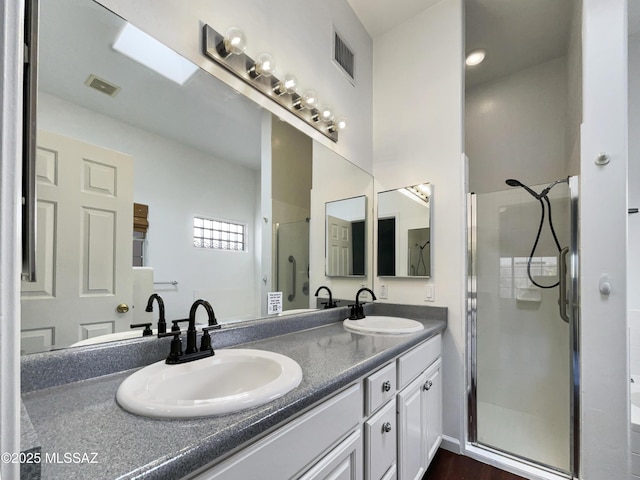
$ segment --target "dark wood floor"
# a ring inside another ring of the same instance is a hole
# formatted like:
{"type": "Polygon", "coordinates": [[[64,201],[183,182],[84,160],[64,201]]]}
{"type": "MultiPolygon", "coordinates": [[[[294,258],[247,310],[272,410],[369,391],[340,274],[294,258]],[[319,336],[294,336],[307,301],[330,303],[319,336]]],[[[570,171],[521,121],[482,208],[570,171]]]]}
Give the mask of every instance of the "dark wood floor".
{"type": "Polygon", "coordinates": [[[439,449],[422,480],[526,480],[521,477],[482,463],[468,457],[455,454],[443,449],[439,449]]]}

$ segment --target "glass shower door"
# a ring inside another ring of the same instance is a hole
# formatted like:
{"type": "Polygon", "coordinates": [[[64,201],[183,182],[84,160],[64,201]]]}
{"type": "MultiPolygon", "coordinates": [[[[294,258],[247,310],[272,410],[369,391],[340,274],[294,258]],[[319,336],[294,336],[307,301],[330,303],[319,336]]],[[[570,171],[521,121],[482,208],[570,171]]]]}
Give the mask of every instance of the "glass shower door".
{"type": "Polygon", "coordinates": [[[577,403],[573,401],[573,387],[572,357],[574,350],[575,304],[572,293],[578,283],[574,278],[577,273],[577,235],[573,219],[577,209],[577,195],[570,193],[578,187],[575,178],[555,184],[548,192],[548,201],[533,196],[545,190],[546,185],[512,188],[503,191],[474,195],[471,203],[474,210],[471,221],[472,291],[470,297],[471,341],[472,345],[470,423],[471,440],[474,444],[511,455],[557,471],[569,473],[573,470],[573,421],[577,403]],[[560,282],[565,265],[569,268],[560,282]],[[563,304],[567,314],[559,312],[563,304]],[[566,247],[568,254],[560,253],[566,247]]]}

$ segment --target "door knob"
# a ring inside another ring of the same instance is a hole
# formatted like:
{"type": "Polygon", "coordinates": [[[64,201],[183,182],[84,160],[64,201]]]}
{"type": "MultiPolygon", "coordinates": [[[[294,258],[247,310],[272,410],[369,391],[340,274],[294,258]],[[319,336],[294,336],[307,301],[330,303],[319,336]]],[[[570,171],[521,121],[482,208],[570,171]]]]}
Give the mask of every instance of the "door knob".
{"type": "Polygon", "coordinates": [[[127,304],[123,303],[121,304],[119,304],[116,308],[117,312],[122,313],[126,313],[129,311],[129,307],[127,304]]]}

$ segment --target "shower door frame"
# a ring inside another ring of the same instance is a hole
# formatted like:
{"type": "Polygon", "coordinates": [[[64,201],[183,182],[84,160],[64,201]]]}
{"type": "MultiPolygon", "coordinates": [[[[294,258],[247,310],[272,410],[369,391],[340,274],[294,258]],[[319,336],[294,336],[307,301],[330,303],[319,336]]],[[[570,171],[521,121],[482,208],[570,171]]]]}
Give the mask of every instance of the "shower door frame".
{"type": "MultiPolygon", "coordinates": [[[[467,419],[468,443],[476,447],[529,465],[554,474],[567,475],[575,479],[579,478],[580,456],[580,313],[579,286],[579,177],[572,175],[569,179],[570,225],[569,253],[567,257],[568,291],[567,297],[569,318],[570,377],[566,380],[571,383],[570,388],[570,472],[566,472],[507,451],[501,450],[478,442],[477,433],[477,288],[477,198],[475,193],[467,193],[467,290],[466,295],[467,335],[467,419]]],[[[563,320],[558,314],[558,322],[563,320]]]]}

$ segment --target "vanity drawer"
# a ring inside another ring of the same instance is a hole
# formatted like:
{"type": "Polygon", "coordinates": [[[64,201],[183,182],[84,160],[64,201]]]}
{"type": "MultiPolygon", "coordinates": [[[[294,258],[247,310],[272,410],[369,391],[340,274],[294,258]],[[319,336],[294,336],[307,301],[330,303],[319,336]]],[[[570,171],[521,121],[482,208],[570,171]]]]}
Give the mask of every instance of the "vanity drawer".
{"type": "Polygon", "coordinates": [[[397,361],[397,388],[401,389],[413,379],[419,375],[423,371],[441,355],[441,335],[438,334],[400,357],[397,361]]]}
{"type": "Polygon", "coordinates": [[[396,368],[394,362],[383,367],[373,374],[365,378],[365,415],[369,416],[387,401],[393,398],[396,392],[396,368]]]}

